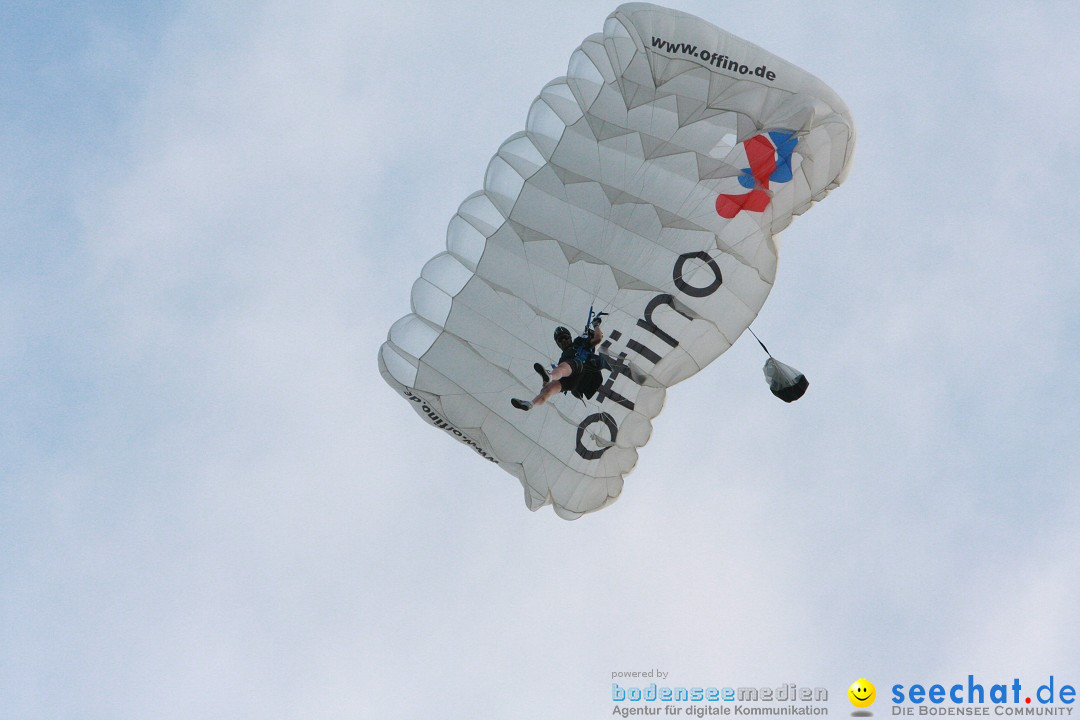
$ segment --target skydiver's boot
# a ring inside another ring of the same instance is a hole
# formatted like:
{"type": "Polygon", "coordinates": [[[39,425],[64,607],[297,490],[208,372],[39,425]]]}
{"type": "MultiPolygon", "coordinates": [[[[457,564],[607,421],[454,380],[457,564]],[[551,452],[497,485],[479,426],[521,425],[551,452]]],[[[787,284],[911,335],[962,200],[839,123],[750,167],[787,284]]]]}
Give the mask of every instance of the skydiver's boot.
{"type": "Polygon", "coordinates": [[[536,372],[541,376],[542,380],[542,384],[546,385],[550,379],[548,374],[544,368],[540,363],[534,363],[533,367],[536,372]]]}
{"type": "Polygon", "coordinates": [[[529,411],[534,404],[530,401],[513,398],[511,401],[512,406],[520,410],[525,411],[529,411]]]}

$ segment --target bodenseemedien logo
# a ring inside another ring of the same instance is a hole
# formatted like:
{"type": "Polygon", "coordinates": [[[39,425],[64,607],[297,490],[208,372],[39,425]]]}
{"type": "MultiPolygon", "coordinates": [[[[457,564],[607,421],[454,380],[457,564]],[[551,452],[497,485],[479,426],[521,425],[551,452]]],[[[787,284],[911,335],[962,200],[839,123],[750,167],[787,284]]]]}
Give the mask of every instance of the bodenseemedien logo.
{"type": "Polygon", "coordinates": [[[682,684],[670,682],[667,671],[653,669],[645,671],[630,671],[620,670],[612,672],[611,696],[614,706],[611,714],[623,717],[642,715],[649,716],[704,718],[714,716],[821,716],[829,714],[828,691],[825,687],[804,686],[789,682],[776,686],[739,686],[716,684],[682,684]],[[626,677],[659,678],[664,683],[651,682],[646,685],[624,685],[626,677]]]}
{"type": "Polygon", "coordinates": [[[860,678],[849,687],[848,692],[848,697],[853,706],[865,712],[853,712],[852,715],[864,716],[868,716],[873,714],[864,710],[872,705],[876,698],[876,689],[874,685],[864,678],[860,678]]]}

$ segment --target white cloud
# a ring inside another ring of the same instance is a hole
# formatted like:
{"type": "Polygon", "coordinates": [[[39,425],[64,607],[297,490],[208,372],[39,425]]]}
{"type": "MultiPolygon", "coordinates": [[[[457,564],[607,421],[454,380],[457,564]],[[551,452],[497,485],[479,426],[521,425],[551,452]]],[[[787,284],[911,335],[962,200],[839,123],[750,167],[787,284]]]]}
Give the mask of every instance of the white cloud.
{"type": "MultiPolygon", "coordinates": [[[[391,321],[407,310],[408,287],[441,238],[455,205],[480,184],[488,153],[523,124],[528,102],[612,8],[593,4],[528,16],[519,9],[278,5],[262,8],[195,6],[173,18],[142,78],[140,102],[118,101],[116,158],[92,154],[57,193],[79,221],[77,261],[18,276],[2,296],[4,380],[26,383],[0,421],[19,438],[3,479],[4,646],[0,690],[22,717],[249,715],[284,717],[540,717],[606,713],[611,670],[661,664],[680,682],[826,685],[836,694],[858,676],[926,679],[982,667],[1032,678],[1075,667],[1074,552],[1078,499],[1065,482],[1075,462],[1075,213],[1070,192],[1077,162],[1068,79],[1077,51],[1057,10],[913,15],[907,6],[849,18],[822,48],[814,38],[837,24],[776,3],[732,19],[732,29],[783,55],[785,45],[848,98],[861,129],[858,163],[848,183],[786,232],[780,281],[758,324],[776,355],[809,373],[807,398],[790,407],[769,398],[756,345],[740,343],[702,375],[675,389],[617,505],[573,524],[524,510],[518,483],[419,421],[378,379],[374,353],[391,321]],[[931,58],[949,53],[962,73],[937,75],[931,58]],[[64,300],[30,311],[57,286],[64,300]]],[[[686,9],[725,25],[711,5],[686,9]]]]}

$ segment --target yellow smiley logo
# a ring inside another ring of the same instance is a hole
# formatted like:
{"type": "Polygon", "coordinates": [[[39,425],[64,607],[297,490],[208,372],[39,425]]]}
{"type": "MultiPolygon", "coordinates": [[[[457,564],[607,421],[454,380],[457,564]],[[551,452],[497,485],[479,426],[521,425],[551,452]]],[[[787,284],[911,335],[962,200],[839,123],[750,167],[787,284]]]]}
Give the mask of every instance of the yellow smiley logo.
{"type": "Polygon", "coordinates": [[[873,684],[862,677],[849,687],[848,692],[848,696],[851,703],[858,708],[866,708],[870,706],[876,698],[876,690],[873,684]]]}

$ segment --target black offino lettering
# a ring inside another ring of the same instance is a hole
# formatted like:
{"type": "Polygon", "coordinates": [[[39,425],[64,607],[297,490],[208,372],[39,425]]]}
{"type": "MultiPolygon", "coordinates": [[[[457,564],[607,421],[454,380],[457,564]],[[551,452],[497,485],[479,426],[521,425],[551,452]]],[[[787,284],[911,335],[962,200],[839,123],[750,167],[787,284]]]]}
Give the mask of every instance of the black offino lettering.
{"type": "Polygon", "coordinates": [[[617,357],[610,360],[611,370],[605,382],[597,391],[597,396],[601,402],[608,399],[632,411],[636,407],[633,402],[613,390],[613,385],[617,376],[622,375],[631,378],[629,368],[624,361],[627,356],[626,352],[621,352],[617,357]]]}
{"type": "Polygon", "coordinates": [[[585,433],[594,424],[601,423],[607,427],[610,434],[610,442],[614,443],[617,437],[618,427],[612,416],[605,412],[591,414],[579,423],[577,431],[575,452],[585,460],[595,460],[602,456],[609,446],[605,446],[593,451],[586,447],[583,442],[585,433]]]}
{"type": "Polygon", "coordinates": [[[661,305],[666,305],[670,307],[688,320],[693,320],[690,316],[678,309],[675,305],[673,296],[669,294],[661,294],[654,297],[647,305],[643,313],[643,317],[637,321],[637,326],[645,329],[673,348],[678,346],[678,341],[669,334],[658,327],[653,321],[652,316],[657,307],[661,305]]]}
{"type": "Polygon", "coordinates": [[[709,254],[703,251],[680,255],[673,269],[673,279],[677,288],[684,293],[692,297],[705,297],[715,292],[722,284],[722,276],[720,268],[709,254]],[[698,287],[690,284],[683,278],[685,265],[688,260],[700,260],[711,270],[714,276],[712,281],[704,287],[698,287]]]}
{"type": "Polygon", "coordinates": [[[630,351],[638,353],[642,357],[648,360],[654,364],[658,363],[661,359],[660,355],[654,352],[649,348],[633,339],[627,341],[627,347],[630,351]]]}
{"type": "Polygon", "coordinates": [[[432,425],[441,429],[457,438],[462,442],[470,447],[483,457],[493,463],[497,463],[499,461],[490,455],[478,444],[468,436],[436,414],[432,408],[419,397],[411,393],[408,388],[403,391],[406,398],[419,404],[420,408],[429,419],[432,425]]]}
{"type": "Polygon", "coordinates": [[[771,82],[776,80],[777,74],[763,65],[752,68],[747,64],[723,54],[711,51],[707,48],[701,48],[697,45],[684,42],[674,42],[658,36],[651,36],[651,48],[668,53],[682,55],[704,62],[708,65],[742,75],[751,75],[771,82]]]}

